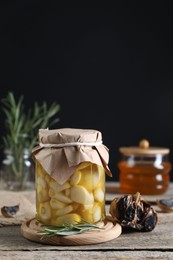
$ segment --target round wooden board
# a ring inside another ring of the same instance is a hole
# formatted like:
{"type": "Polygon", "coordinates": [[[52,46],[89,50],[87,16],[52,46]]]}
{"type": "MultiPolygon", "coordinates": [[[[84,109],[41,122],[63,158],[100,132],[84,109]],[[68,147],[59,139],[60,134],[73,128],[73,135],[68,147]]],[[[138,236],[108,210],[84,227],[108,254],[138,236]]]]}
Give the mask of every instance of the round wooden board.
{"type": "Polygon", "coordinates": [[[26,238],[33,241],[45,244],[54,245],[80,245],[95,244],[105,242],[112,240],[116,238],[121,234],[122,230],[121,226],[117,223],[112,223],[111,221],[107,220],[104,222],[100,222],[99,225],[103,229],[95,229],[79,234],[68,236],[53,236],[51,237],[47,236],[46,239],[42,240],[43,235],[38,232],[45,228],[41,226],[42,224],[34,218],[32,219],[25,222],[21,225],[21,234],[26,238]]]}

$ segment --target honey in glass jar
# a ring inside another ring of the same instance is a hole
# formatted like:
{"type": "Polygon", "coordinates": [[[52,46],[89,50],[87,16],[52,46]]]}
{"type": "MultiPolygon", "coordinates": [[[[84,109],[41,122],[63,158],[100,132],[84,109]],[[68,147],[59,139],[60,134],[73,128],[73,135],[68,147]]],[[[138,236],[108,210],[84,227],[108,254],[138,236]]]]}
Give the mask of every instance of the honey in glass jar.
{"type": "Polygon", "coordinates": [[[41,129],[39,132],[39,139],[40,145],[33,150],[33,155],[35,159],[36,179],[36,219],[43,223],[56,225],[71,224],[75,224],[84,220],[90,223],[95,223],[105,219],[105,172],[111,176],[111,173],[108,166],[108,150],[102,143],[102,136],[100,132],[95,130],[64,128],[53,130],[41,129]]]}
{"type": "Polygon", "coordinates": [[[168,157],[170,151],[168,148],[160,147],[150,147],[148,140],[141,140],[138,147],[120,147],[119,151],[120,151],[122,157],[118,164],[119,171],[120,189],[122,193],[130,194],[138,192],[145,195],[154,195],[161,194],[167,191],[170,181],[170,177],[169,173],[171,169],[171,164],[168,157]]]}

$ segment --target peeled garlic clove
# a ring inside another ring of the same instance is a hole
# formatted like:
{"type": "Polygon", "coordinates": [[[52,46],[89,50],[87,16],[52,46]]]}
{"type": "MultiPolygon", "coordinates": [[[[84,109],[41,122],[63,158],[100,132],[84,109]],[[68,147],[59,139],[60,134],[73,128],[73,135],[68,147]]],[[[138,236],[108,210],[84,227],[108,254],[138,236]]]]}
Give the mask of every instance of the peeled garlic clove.
{"type": "Polygon", "coordinates": [[[43,188],[38,188],[37,191],[37,197],[40,202],[44,202],[49,200],[50,199],[47,189],[43,188]]]}
{"type": "Polygon", "coordinates": [[[86,189],[88,190],[86,191],[92,192],[93,188],[93,179],[92,175],[91,166],[88,167],[83,169],[82,170],[81,179],[78,185],[82,186],[86,189]]]}
{"type": "Polygon", "coordinates": [[[77,169],[77,170],[81,170],[87,168],[87,167],[92,165],[91,164],[90,162],[85,162],[81,163],[77,169]]]}
{"type": "Polygon", "coordinates": [[[96,190],[95,188],[93,195],[94,193],[94,199],[99,202],[103,202],[105,197],[105,195],[101,188],[97,188],[96,190]]]}
{"type": "Polygon", "coordinates": [[[82,204],[92,204],[94,200],[93,194],[88,192],[83,186],[77,185],[78,186],[73,186],[71,189],[71,197],[72,201],[82,204]]]}
{"type": "Polygon", "coordinates": [[[62,216],[58,217],[55,222],[56,224],[56,225],[71,224],[75,225],[77,223],[81,222],[81,218],[78,214],[74,213],[72,213],[62,216]]]}
{"type": "Polygon", "coordinates": [[[99,183],[101,176],[101,171],[103,170],[102,167],[101,167],[97,165],[94,165],[93,163],[92,169],[93,173],[92,175],[93,181],[92,179],[93,183],[93,189],[95,189],[99,183]]]}
{"type": "Polygon", "coordinates": [[[101,220],[101,208],[97,203],[94,205],[93,212],[93,222],[95,223],[101,220]]]}
{"type": "Polygon", "coordinates": [[[51,217],[51,208],[49,202],[43,202],[45,203],[40,203],[39,209],[38,212],[38,218],[42,221],[46,221],[50,219],[51,217]]]}
{"type": "Polygon", "coordinates": [[[62,185],[53,180],[51,180],[49,184],[50,188],[54,190],[56,192],[60,192],[68,188],[70,188],[70,184],[67,182],[66,182],[63,184],[62,185]]]}
{"type": "Polygon", "coordinates": [[[56,209],[60,209],[65,207],[66,205],[66,204],[60,201],[55,198],[51,198],[50,203],[51,208],[56,209]]]}
{"type": "Polygon", "coordinates": [[[96,188],[98,187],[101,177],[102,167],[99,166],[95,164],[91,165],[90,165],[85,168],[82,169],[82,175],[80,183],[79,183],[80,185],[85,187],[89,192],[91,192],[96,188]]]}
{"type": "Polygon", "coordinates": [[[90,223],[93,223],[93,204],[89,204],[91,205],[81,205],[78,211],[78,212],[82,218],[83,219],[86,221],[90,223]]]}
{"type": "Polygon", "coordinates": [[[55,193],[53,197],[59,200],[60,201],[68,204],[72,202],[72,200],[67,196],[66,196],[62,193],[55,193]]]}
{"type": "Polygon", "coordinates": [[[59,208],[56,212],[56,216],[63,216],[67,214],[72,212],[73,210],[73,206],[71,205],[68,206],[60,209],[59,208]]]}
{"type": "Polygon", "coordinates": [[[70,179],[70,183],[72,186],[76,185],[80,182],[81,178],[81,172],[80,171],[76,171],[71,177],[70,179]]]}

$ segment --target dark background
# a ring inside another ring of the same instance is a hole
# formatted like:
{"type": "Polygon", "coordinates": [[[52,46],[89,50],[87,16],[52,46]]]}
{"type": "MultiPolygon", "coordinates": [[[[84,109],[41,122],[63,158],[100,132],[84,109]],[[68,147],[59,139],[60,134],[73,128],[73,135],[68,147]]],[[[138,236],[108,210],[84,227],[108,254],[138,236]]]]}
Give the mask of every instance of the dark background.
{"type": "MultiPolygon", "coordinates": [[[[32,106],[35,100],[41,103],[45,100],[49,105],[53,102],[60,104],[61,110],[58,114],[60,120],[54,128],[68,127],[97,129],[102,132],[104,144],[109,148],[110,154],[109,166],[113,174],[113,181],[118,179],[117,161],[121,158],[118,150],[120,146],[136,146],[142,138],[147,138],[152,146],[170,147],[170,160],[173,164],[173,42],[172,35],[173,23],[171,1],[151,1],[147,2],[119,1],[113,1],[114,5],[107,3],[97,6],[82,3],[75,5],[72,0],[69,5],[67,1],[1,1],[0,15],[1,23],[1,55],[0,98],[6,97],[8,91],[13,91],[17,99],[22,93],[27,108],[32,106]]],[[[0,109],[0,135],[4,135],[4,114],[0,109]]]]}

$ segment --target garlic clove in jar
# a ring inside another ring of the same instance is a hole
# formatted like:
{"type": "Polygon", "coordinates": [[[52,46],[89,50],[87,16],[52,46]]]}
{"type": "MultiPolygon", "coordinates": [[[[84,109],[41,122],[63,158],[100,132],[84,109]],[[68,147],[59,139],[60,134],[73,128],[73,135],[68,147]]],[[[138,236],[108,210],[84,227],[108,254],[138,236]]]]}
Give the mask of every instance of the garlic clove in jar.
{"type": "Polygon", "coordinates": [[[42,220],[40,221],[44,221],[42,222],[49,220],[51,217],[51,208],[49,202],[43,202],[45,203],[40,203],[38,213],[38,218],[42,220]]]}
{"type": "Polygon", "coordinates": [[[69,224],[73,224],[73,225],[80,222],[81,221],[81,217],[77,214],[75,213],[71,213],[63,216],[60,216],[56,218],[56,225],[63,225],[64,223],[69,224]]]}
{"type": "Polygon", "coordinates": [[[93,194],[88,192],[87,189],[86,189],[82,186],[78,185],[71,187],[71,197],[72,201],[82,204],[92,204],[94,202],[94,198],[93,194]]]}

